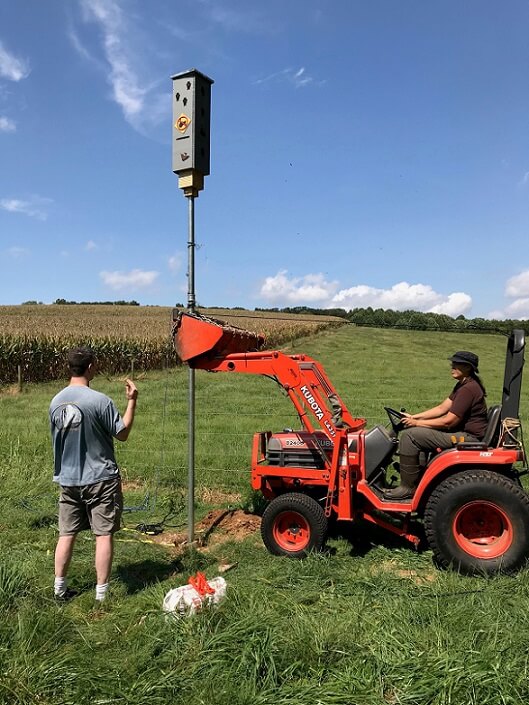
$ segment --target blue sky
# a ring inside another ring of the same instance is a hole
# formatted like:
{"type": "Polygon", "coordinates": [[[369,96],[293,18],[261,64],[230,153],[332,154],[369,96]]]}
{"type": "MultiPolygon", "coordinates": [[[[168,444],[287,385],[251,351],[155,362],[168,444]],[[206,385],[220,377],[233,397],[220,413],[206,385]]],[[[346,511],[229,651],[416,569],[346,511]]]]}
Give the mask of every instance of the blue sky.
{"type": "Polygon", "coordinates": [[[529,317],[529,2],[480,0],[281,0],[0,0],[0,304],[26,301],[135,299],[144,304],[173,305],[187,300],[187,203],[171,170],[171,74],[195,67],[212,78],[211,173],[196,203],[196,300],[203,306],[367,306],[492,317],[529,317]]]}

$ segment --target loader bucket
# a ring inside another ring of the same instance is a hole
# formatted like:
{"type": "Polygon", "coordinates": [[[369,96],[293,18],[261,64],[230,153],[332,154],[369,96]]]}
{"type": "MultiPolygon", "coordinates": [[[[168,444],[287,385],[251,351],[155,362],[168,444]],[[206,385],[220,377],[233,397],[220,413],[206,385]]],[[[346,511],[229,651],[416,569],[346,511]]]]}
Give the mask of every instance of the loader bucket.
{"type": "Polygon", "coordinates": [[[197,358],[204,356],[211,357],[223,357],[232,353],[240,353],[258,350],[264,342],[264,337],[252,332],[240,329],[220,321],[193,312],[193,314],[175,310],[173,314],[173,338],[176,351],[181,360],[190,364],[197,358]]]}

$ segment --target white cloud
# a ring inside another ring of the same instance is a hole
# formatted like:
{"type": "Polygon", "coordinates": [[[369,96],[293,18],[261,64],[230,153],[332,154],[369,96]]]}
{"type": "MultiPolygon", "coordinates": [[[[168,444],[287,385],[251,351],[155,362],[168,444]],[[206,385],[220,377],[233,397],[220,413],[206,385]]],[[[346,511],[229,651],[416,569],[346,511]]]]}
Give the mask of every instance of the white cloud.
{"type": "Polygon", "coordinates": [[[461,292],[456,292],[449,295],[443,301],[429,309],[429,312],[448,315],[448,316],[455,317],[468,312],[472,306],[472,299],[468,294],[461,292]]]}
{"type": "MultiPolygon", "coordinates": [[[[253,84],[262,84],[270,82],[284,82],[291,83],[296,88],[306,87],[307,86],[314,83],[313,77],[307,74],[304,66],[298,69],[287,68],[269,75],[263,78],[255,80],[253,84]]],[[[324,82],[320,81],[317,85],[320,85],[324,82]]]]}
{"type": "Polygon", "coordinates": [[[131,290],[144,289],[150,287],[156,280],[159,275],[157,271],[144,271],[135,269],[129,272],[115,271],[111,272],[107,271],[100,272],[100,276],[104,284],[115,290],[120,290],[127,289],[131,290]]]}
{"type": "Polygon", "coordinates": [[[338,286],[338,282],[327,282],[323,274],[309,274],[302,277],[294,277],[289,279],[287,270],[282,270],[272,277],[266,277],[260,291],[261,295],[268,301],[294,303],[298,304],[318,302],[327,302],[332,297],[338,286]]]}
{"type": "Polygon", "coordinates": [[[168,265],[169,269],[173,272],[177,272],[181,269],[183,262],[183,257],[182,253],[178,253],[168,258],[168,265]]]}
{"type": "Polygon", "coordinates": [[[4,116],[0,116],[0,132],[12,132],[16,131],[16,125],[14,121],[4,116]]]}
{"type": "Polygon", "coordinates": [[[529,270],[525,270],[519,274],[512,277],[507,281],[505,292],[506,296],[515,298],[529,296],[529,270]]]}
{"type": "Polygon", "coordinates": [[[529,297],[522,297],[524,298],[519,298],[514,301],[507,306],[504,313],[502,317],[517,319],[529,319],[529,297]]]}
{"type": "Polygon", "coordinates": [[[505,296],[511,300],[503,310],[493,310],[488,314],[488,318],[501,320],[507,318],[529,319],[529,268],[509,278],[505,285],[505,296]]]}
{"type": "Polygon", "coordinates": [[[96,242],[92,241],[94,240],[89,240],[86,244],[84,249],[87,251],[93,251],[99,249],[99,247],[96,242]]]}
{"type": "Polygon", "coordinates": [[[529,171],[528,171],[526,172],[525,172],[521,180],[520,181],[520,186],[524,186],[528,184],[529,182],[529,171]]]}
{"type": "Polygon", "coordinates": [[[0,76],[1,76],[9,80],[17,82],[25,78],[29,75],[30,71],[28,62],[15,56],[7,51],[2,42],[0,40],[0,76]]]}
{"type": "Polygon", "coordinates": [[[362,308],[368,307],[398,310],[413,310],[425,312],[441,313],[454,316],[467,312],[472,307],[472,300],[470,296],[461,292],[453,293],[447,296],[438,293],[430,285],[420,284],[410,284],[406,282],[400,282],[387,289],[379,289],[365,285],[360,285],[339,291],[332,301],[333,305],[348,309],[357,307],[362,308]]]}
{"type": "Polygon", "coordinates": [[[429,285],[400,282],[388,289],[380,289],[366,285],[359,285],[338,290],[338,282],[326,280],[323,274],[309,274],[302,277],[289,277],[286,269],[271,277],[267,277],[260,289],[261,296],[271,302],[302,305],[318,302],[320,306],[327,308],[337,307],[347,309],[368,307],[398,310],[412,310],[447,314],[454,317],[469,311],[472,305],[472,299],[467,293],[455,292],[448,295],[443,295],[437,292],[429,285]]]}
{"type": "Polygon", "coordinates": [[[24,257],[30,254],[29,249],[16,246],[8,248],[7,252],[12,258],[17,259],[24,257]]]}
{"type": "Polygon", "coordinates": [[[48,215],[46,207],[52,203],[53,203],[52,199],[37,196],[33,196],[26,200],[13,198],[9,199],[5,198],[0,200],[0,208],[9,212],[23,214],[43,221],[47,219],[48,215]]]}

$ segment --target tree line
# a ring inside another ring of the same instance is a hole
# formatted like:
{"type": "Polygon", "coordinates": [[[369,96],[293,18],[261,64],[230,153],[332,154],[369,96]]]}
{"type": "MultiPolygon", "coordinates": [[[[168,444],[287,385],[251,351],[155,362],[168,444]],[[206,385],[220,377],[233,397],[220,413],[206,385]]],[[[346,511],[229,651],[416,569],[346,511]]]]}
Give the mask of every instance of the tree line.
{"type": "MultiPolygon", "coordinates": [[[[112,301],[81,301],[67,300],[63,298],[59,298],[52,302],[57,305],[107,305],[130,306],[140,306],[139,302],[134,300],[128,301],[124,300],[112,301]]],[[[42,301],[33,300],[23,301],[21,305],[44,305],[42,301]]]]}
{"type": "Polygon", "coordinates": [[[500,320],[480,318],[466,318],[463,314],[454,318],[446,314],[426,313],[411,310],[397,311],[391,309],[373,308],[355,308],[349,311],[341,308],[324,309],[301,306],[280,308],[256,308],[255,310],[272,312],[334,316],[340,317],[360,326],[370,326],[384,328],[395,328],[417,330],[433,330],[461,332],[486,333],[499,332],[508,334],[514,329],[529,330],[529,319],[510,319],[500,320]]]}

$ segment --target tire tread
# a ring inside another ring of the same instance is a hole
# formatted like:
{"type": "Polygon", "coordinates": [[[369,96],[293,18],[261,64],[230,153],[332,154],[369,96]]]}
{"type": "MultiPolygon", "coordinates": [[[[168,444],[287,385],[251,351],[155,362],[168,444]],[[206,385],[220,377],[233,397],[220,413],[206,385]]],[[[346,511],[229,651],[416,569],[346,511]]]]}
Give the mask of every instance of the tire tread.
{"type": "MultiPolygon", "coordinates": [[[[423,517],[425,533],[429,545],[438,563],[446,568],[454,564],[448,558],[439,543],[436,528],[436,516],[447,497],[458,489],[468,487],[476,487],[482,483],[494,490],[507,491],[525,514],[526,521],[529,528],[529,497],[520,485],[505,475],[489,470],[477,470],[460,472],[445,479],[433,491],[427,502],[423,517]]],[[[509,572],[519,567],[523,561],[523,555],[510,564],[497,568],[495,563],[487,565],[484,561],[477,558],[469,558],[468,565],[459,564],[458,569],[462,572],[470,574],[500,572],[509,572]]],[[[527,545],[525,553],[529,550],[529,539],[525,539],[527,545]]]]}
{"type": "Polygon", "coordinates": [[[313,498],[301,493],[290,492],[278,496],[270,502],[263,514],[261,526],[261,536],[266,547],[273,555],[285,555],[295,558],[304,558],[309,550],[321,550],[325,542],[328,526],[328,522],[323,509],[313,498]],[[312,545],[300,551],[286,551],[277,545],[272,536],[273,521],[278,514],[286,510],[299,511],[310,524],[312,545]]]}

